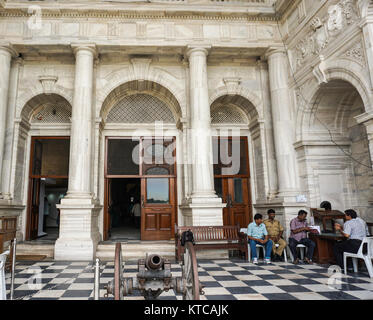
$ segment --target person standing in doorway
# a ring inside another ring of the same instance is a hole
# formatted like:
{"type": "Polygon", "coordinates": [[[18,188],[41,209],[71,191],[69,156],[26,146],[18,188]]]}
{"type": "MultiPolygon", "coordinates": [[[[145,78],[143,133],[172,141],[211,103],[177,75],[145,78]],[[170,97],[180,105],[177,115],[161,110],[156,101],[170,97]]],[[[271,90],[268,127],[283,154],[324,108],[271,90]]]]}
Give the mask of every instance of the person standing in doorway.
{"type": "Polygon", "coordinates": [[[139,202],[136,198],[135,204],[133,206],[131,211],[134,217],[135,227],[138,228],[140,227],[141,221],[141,207],[139,202]]]}

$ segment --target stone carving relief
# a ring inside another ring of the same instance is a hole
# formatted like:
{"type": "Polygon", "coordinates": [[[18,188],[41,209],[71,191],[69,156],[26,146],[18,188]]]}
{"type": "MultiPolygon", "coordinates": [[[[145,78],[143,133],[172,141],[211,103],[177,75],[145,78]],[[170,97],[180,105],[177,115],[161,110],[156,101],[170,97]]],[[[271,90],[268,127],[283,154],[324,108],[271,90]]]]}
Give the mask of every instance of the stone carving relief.
{"type": "Polygon", "coordinates": [[[358,18],[358,14],[353,0],[341,0],[335,5],[329,6],[327,14],[323,18],[317,17],[312,20],[310,24],[310,30],[306,36],[302,38],[295,47],[295,69],[297,69],[304,65],[304,60],[311,56],[320,55],[325,48],[342,33],[345,28],[355,22],[358,18]]]}
{"type": "Polygon", "coordinates": [[[361,41],[360,41],[356,43],[351,47],[351,48],[344,53],[343,57],[351,59],[361,64],[361,65],[365,65],[365,57],[364,52],[363,45],[361,41]]]}

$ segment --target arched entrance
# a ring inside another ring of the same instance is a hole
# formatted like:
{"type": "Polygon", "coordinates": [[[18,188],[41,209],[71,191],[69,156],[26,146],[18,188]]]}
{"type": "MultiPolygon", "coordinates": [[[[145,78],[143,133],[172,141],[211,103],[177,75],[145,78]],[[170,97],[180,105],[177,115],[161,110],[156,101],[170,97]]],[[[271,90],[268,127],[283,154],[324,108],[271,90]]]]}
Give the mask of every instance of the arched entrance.
{"type": "Polygon", "coordinates": [[[104,240],[168,240],[174,237],[174,226],[177,221],[177,186],[176,149],[178,134],[176,124],[180,117],[180,108],[177,101],[170,91],[155,82],[147,81],[130,81],[113,90],[105,100],[101,113],[103,124],[102,139],[104,143],[104,205],[103,228],[104,240]]]}
{"type": "MultiPolygon", "coordinates": [[[[59,233],[59,211],[56,206],[65,195],[67,191],[68,183],[69,162],[70,130],[71,105],[66,99],[57,94],[39,94],[28,101],[21,113],[21,124],[19,129],[18,150],[25,148],[26,141],[22,138],[27,135],[30,147],[28,157],[29,161],[27,177],[28,184],[27,201],[25,235],[25,240],[33,240],[42,237],[43,240],[57,240],[59,233]]],[[[24,160],[21,154],[17,153],[16,177],[21,173],[20,165],[24,160]]]]}
{"type": "Polygon", "coordinates": [[[373,213],[373,188],[371,183],[373,175],[366,129],[364,125],[357,122],[355,118],[365,112],[364,103],[357,89],[348,82],[336,79],[320,86],[303,114],[300,131],[302,140],[296,144],[303,173],[301,179],[304,189],[308,190],[311,207],[316,207],[324,200],[330,201],[334,209],[344,210],[350,207],[356,208],[363,218],[373,213]]]}
{"type": "MultiPolygon", "coordinates": [[[[257,142],[258,136],[258,115],[256,109],[250,101],[239,95],[223,95],[215,100],[211,106],[212,127],[215,132],[213,139],[214,167],[214,178],[215,190],[218,196],[222,198],[227,205],[223,210],[223,219],[224,225],[239,225],[245,228],[252,220],[252,182],[251,169],[249,155],[249,147],[259,142],[258,148],[250,154],[255,154],[261,150],[260,138],[257,142]]],[[[258,161],[257,166],[261,166],[262,161],[258,161]]],[[[263,189],[258,192],[264,192],[263,189]]]]}

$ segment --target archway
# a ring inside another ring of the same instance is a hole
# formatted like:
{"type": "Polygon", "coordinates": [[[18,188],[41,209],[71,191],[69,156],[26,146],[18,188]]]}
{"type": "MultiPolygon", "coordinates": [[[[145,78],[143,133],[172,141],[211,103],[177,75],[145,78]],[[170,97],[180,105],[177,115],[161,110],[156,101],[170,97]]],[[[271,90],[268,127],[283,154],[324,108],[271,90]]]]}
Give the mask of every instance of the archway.
{"type": "Polygon", "coordinates": [[[364,125],[358,123],[355,118],[365,112],[363,99],[355,87],[347,81],[334,79],[327,83],[320,86],[304,112],[301,124],[301,132],[302,140],[298,145],[298,151],[303,174],[301,178],[304,189],[308,190],[311,207],[317,207],[323,200],[331,201],[333,209],[344,210],[350,207],[355,208],[363,218],[373,214],[373,188],[371,184],[373,175],[366,129],[364,125]]]}
{"type": "Polygon", "coordinates": [[[20,116],[21,120],[17,129],[18,133],[16,161],[16,178],[28,182],[14,181],[20,187],[15,189],[15,198],[22,198],[22,189],[27,187],[27,207],[24,220],[25,239],[32,240],[39,238],[48,241],[56,241],[59,231],[59,212],[56,206],[67,192],[69,167],[70,121],[72,110],[70,103],[62,96],[53,93],[51,94],[39,94],[30,99],[22,109],[20,116]],[[25,150],[29,151],[25,158],[25,150]],[[25,166],[28,170],[24,170],[25,166]]]}
{"type": "Polygon", "coordinates": [[[130,240],[168,240],[172,238],[174,225],[177,221],[177,186],[180,182],[176,174],[176,145],[180,145],[177,125],[181,117],[181,110],[179,102],[169,90],[156,82],[135,80],[123,84],[113,90],[105,99],[100,114],[102,119],[101,142],[103,159],[104,195],[103,232],[104,240],[114,239],[123,241],[130,240]],[[121,193],[120,188],[127,191],[121,193]]]}
{"type": "Polygon", "coordinates": [[[225,225],[234,225],[238,224],[242,227],[246,227],[252,219],[253,203],[252,196],[261,193],[265,193],[265,188],[263,183],[264,177],[263,156],[263,142],[261,138],[261,130],[258,118],[258,112],[255,106],[246,98],[240,95],[233,94],[231,95],[223,95],[217,98],[211,105],[211,115],[213,132],[214,178],[215,190],[218,196],[222,198],[223,202],[227,203],[227,207],[223,209],[223,221],[225,225]],[[253,175],[249,174],[253,171],[253,175]]]}

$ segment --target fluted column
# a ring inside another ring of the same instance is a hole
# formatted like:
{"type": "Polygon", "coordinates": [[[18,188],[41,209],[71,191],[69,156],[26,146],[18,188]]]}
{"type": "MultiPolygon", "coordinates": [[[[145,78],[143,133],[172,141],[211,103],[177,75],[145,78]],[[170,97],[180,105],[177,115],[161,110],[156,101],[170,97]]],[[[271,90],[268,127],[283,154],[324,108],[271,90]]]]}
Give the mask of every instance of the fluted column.
{"type": "Polygon", "coordinates": [[[0,44],[0,198],[3,198],[3,193],[2,176],[3,162],[4,158],[5,138],[6,129],[7,123],[6,124],[7,115],[8,97],[10,77],[11,62],[12,58],[16,56],[16,52],[12,48],[10,44],[0,44]]]}
{"type": "Polygon", "coordinates": [[[278,196],[283,197],[289,196],[293,197],[297,191],[296,162],[296,157],[294,147],[294,122],[291,116],[291,106],[290,91],[288,85],[288,62],[286,52],[282,49],[269,49],[266,55],[269,67],[270,89],[271,97],[273,125],[277,165],[279,193],[278,196]]]}
{"type": "Polygon", "coordinates": [[[55,246],[55,260],[93,260],[98,242],[100,238],[98,228],[98,207],[92,195],[91,184],[92,156],[92,145],[94,137],[92,135],[93,122],[92,118],[93,100],[93,73],[94,61],[96,54],[96,49],[94,44],[71,45],[76,58],[75,73],[71,126],[70,153],[69,172],[69,180],[67,196],[63,199],[58,207],[60,210],[60,234],[55,246]]]}
{"type": "Polygon", "coordinates": [[[190,103],[190,119],[189,148],[192,164],[192,190],[189,208],[191,209],[189,218],[185,218],[186,224],[201,225],[223,225],[222,212],[223,205],[221,198],[217,197],[214,188],[213,161],[211,130],[211,120],[208,90],[207,65],[208,46],[191,46],[187,48],[186,55],[189,61],[189,81],[190,103]]]}

